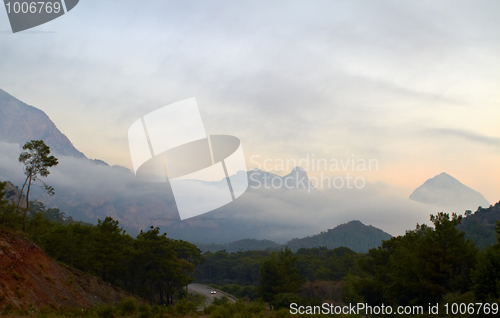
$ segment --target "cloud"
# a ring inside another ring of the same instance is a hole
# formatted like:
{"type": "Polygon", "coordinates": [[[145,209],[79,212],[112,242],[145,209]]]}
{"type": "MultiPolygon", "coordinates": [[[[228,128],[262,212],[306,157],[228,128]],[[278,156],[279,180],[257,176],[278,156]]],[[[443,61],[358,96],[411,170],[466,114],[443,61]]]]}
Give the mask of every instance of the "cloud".
{"type": "Polygon", "coordinates": [[[77,147],[89,156],[130,167],[125,131],[136,118],[166,104],[193,96],[197,97],[209,132],[237,134],[254,153],[274,152],[295,154],[305,147],[320,149],[325,144],[335,145],[336,151],[363,152],[369,143],[385,152],[386,145],[404,138],[387,130],[405,131],[409,125],[420,125],[420,121],[439,120],[440,113],[435,109],[469,105],[475,81],[493,80],[483,69],[497,69],[495,42],[500,37],[495,26],[499,23],[491,14],[491,3],[471,4],[463,1],[457,4],[371,2],[315,2],[306,4],[282,2],[267,3],[239,2],[235,4],[224,2],[203,3],[153,2],[143,6],[132,3],[88,1],[71,14],[43,26],[39,30],[57,30],[56,35],[4,36],[0,45],[2,76],[0,86],[26,101],[45,110],[77,147]],[[482,58],[474,59],[474,52],[480,49],[482,58]],[[341,135],[343,140],[329,138],[341,135]]]}
{"type": "Polygon", "coordinates": [[[496,137],[487,136],[473,131],[462,129],[438,128],[434,128],[432,129],[428,129],[422,132],[425,136],[439,136],[457,138],[470,141],[476,143],[483,144],[488,146],[492,146],[496,148],[500,148],[500,138],[496,137]]]}

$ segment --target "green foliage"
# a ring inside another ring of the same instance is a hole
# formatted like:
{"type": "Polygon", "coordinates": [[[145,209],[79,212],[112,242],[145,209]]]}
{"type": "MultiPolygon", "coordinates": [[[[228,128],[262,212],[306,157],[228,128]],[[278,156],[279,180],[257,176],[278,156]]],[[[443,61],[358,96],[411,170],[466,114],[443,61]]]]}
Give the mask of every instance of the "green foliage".
{"type": "Polygon", "coordinates": [[[182,298],[176,303],[175,308],[175,313],[179,315],[185,315],[191,312],[192,312],[196,311],[197,307],[195,303],[189,301],[185,298],[182,298]]]}
{"type": "Polygon", "coordinates": [[[250,312],[255,313],[260,313],[264,311],[265,307],[265,303],[263,299],[260,298],[255,301],[251,303],[249,310],[250,312]]]}
{"type": "Polygon", "coordinates": [[[295,238],[285,244],[295,252],[301,248],[310,248],[322,246],[332,249],[339,247],[346,247],[356,252],[365,253],[370,249],[379,246],[383,240],[387,240],[391,238],[391,235],[379,229],[372,226],[367,226],[358,221],[353,221],[341,225],[335,228],[319,234],[299,239],[295,238]]]}
{"type": "MultiPolygon", "coordinates": [[[[50,155],[50,148],[45,144],[43,140],[32,140],[26,143],[23,147],[24,152],[20,153],[19,160],[24,166],[24,173],[27,175],[21,191],[22,193],[27,185],[26,196],[26,207],[23,219],[23,232],[25,232],[25,228],[27,213],[29,210],[29,196],[31,187],[36,181],[40,181],[45,191],[50,195],[54,195],[54,189],[41,180],[40,177],[47,177],[50,173],[48,169],[58,164],[58,160],[54,156],[50,155]]],[[[20,207],[19,201],[17,207],[20,207]]],[[[21,195],[18,199],[21,200],[21,195]]]]}
{"type": "Polygon", "coordinates": [[[115,306],[109,305],[103,305],[99,307],[98,306],[96,313],[97,311],[97,316],[100,318],[113,318],[116,310],[117,309],[113,307],[115,306]]]}
{"type": "MultiPolygon", "coordinates": [[[[229,302],[226,297],[226,300],[219,301],[221,300],[214,299],[214,304],[211,305],[205,308],[203,312],[206,316],[207,313],[210,317],[231,317],[250,318],[253,316],[252,313],[260,312],[262,311],[256,311],[252,308],[253,302],[250,306],[240,300],[234,303],[229,302]]],[[[259,302],[260,307],[261,302],[259,302]]]]}
{"type": "Polygon", "coordinates": [[[405,236],[396,237],[384,242],[380,248],[369,250],[370,259],[360,260],[360,265],[370,277],[358,282],[354,280],[348,286],[359,292],[367,302],[374,304],[384,303],[402,305],[425,305],[429,303],[437,303],[446,293],[453,292],[462,293],[468,291],[472,284],[470,272],[475,263],[477,250],[472,242],[464,238],[464,233],[457,229],[456,225],[460,223],[462,217],[453,214],[451,220],[449,215],[444,213],[431,216],[431,220],[434,224],[434,229],[423,225],[417,226],[416,230],[407,232],[405,236]]]}
{"type": "Polygon", "coordinates": [[[290,304],[293,303],[301,304],[302,305],[301,301],[302,299],[298,294],[292,293],[280,293],[276,295],[275,295],[273,300],[272,301],[272,305],[275,310],[278,310],[282,308],[289,308],[290,304]]]}
{"type": "Polygon", "coordinates": [[[195,244],[204,252],[210,252],[215,253],[215,252],[224,250],[230,253],[235,253],[239,251],[255,251],[259,250],[266,251],[279,251],[283,246],[273,241],[269,240],[245,239],[223,244],[218,244],[212,243],[208,244],[200,243],[195,244]]]}
{"type": "Polygon", "coordinates": [[[345,282],[343,288],[342,300],[346,303],[364,303],[363,294],[366,294],[367,288],[363,289],[363,284],[367,285],[368,282],[366,280],[362,280],[359,276],[349,274],[345,279],[345,282]]]}
{"type": "Polygon", "coordinates": [[[332,250],[325,247],[321,247],[319,248],[300,249],[295,253],[298,257],[297,264],[300,274],[310,281],[320,280],[331,281],[340,281],[350,272],[357,271],[356,261],[361,255],[345,247],[339,247],[332,250]]]}
{"type": "Polygon", "coordinates": [[[257,298],[258,296],[256,290],[256,286],[252,285],[240,286],[242,285],[234,284],[222,285],[210,284],[210,286],[215,287],[213,288],[219,289],[227,293],[235,296],[238,298],[243,298],[247,299],[251,301],[257,298]]]}
{"type": "Polygon", "coordinates": [[[11,303],[8,303],[4,308],[1,314],[3,316],[5,316],[11,314],[13,310],[13,307],[11,303]]]}
{"type": "Polygon", "coordinates": [[[477,298],[482,301],[498,301],[500,298],[500,221],[496,221],[496,227],[495,227],[497,242],[495,245],[485,248],[480,254],[478,258],[478,262],[475,270],[473,271],[474,291],[477,298]]]}
{"type": "Polygon", "coordinates": [[[224,250],[215,253],[207,252],[203,254],[204,262],[197,266],[195,274],[196,281],[202,283],[233,284],[244,285],[257,284],[261,265],[264,260],[269,257],[270,252],[264,251],[252,251],[229,253],[224,250]]]}
{"type": "Polygon", "coordinates": [[[16,228],[16,217],[15,208],[13,204],[9,204],[8,200],[4,200],[4,197],[6,194],[5,190],[6,182],[0,182],[0,219],[2,223],[2,228],[4,229],[5,227],[12,228],[16,228]]]}
{"type": "Polygon", "coordinates": [[[140,306],[139,307],[139,318],[148,318],[152,317],[151,307],[145,304],[144,304],[140,306]]]}
{"type": "Polygon", "coordinates": [[[119,305],[120,312],[124,315],[132,315],[138,312],[138,305],[136,299],[131,297],[127,297],[122,300],[119,305]]]}
{"type": "MultiPolygon", "coordinates": [[[[266,251],[239,251],[235,253],[229,253],[223,250],[215,253],[207,252],[203,254],[205,261],[196,267],[195,277],[198,283],[215,283],[219,286],[224,285],[236,285],[245,286],[258,284],[263,262],[271,256],[272,252],[266,251]]],[[[356,261],[361,255],[345,247],[341,247],[331,250],[325,247],[318,248],[300,249],[294,254],[297,256],[297,267],[301,276],[305,277],[308,281],[323,280],[327,280],[338,281],[345,277],[349,271],[357,271],[356,261]]],[[[231,291],[225,290],[227,292],[234,295],[251,299],[257,297],[249,286],[245,291],[235,289],[231,291]]]]}
{"type": "Polygon", "coordinates": [[[476,212],[465,217],[461,223],[456,227],[465,232],[465,237],[474,241],[475,245],[482,248],[488,246],[496,244],[495,222],[500,219],[500,202],[497,202],[496,204],[487,208],[479,207],[476,212]]]}
{"type": "Polygon", "coordinates": [[[268,302],[272,302],[275,298],[277,294],[284,293],[297,294],[302,290],[302,286],[305,280],[299,273],[296,264],[298,257],[288,248],[286,248],[277,253],[273,252],[269,258],[262,264],[260,272],[261,274],[257,291],[264,301],[268,302]]]}
{"type": "Polygon", "coordinates": [[[212,318],[231,318],[231,313],[230,309],[226,306],[221,306],[219,307],[218,307],[210,313],[209,317],[212,318]]]}

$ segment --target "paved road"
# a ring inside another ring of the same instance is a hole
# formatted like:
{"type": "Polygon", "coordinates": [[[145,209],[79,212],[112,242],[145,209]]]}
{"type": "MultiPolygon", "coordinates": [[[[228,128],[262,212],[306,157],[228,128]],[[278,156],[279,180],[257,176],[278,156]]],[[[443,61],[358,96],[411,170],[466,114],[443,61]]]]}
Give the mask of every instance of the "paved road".
{"type": "Polygon", "coordinates": [[[230,295],[218,290],[216,294],[212,296],[211,291],[215,289],[213,288],[205,285],[192,283],[194,284],[192,284],[188,285],[188,292],[194,291],[201,294],[206,297],[206,306],[208,306],[212,303],[214,298],[221,298],[225,295],[229,300],[229,301],[235,303],[234,296],[230,295]]]}

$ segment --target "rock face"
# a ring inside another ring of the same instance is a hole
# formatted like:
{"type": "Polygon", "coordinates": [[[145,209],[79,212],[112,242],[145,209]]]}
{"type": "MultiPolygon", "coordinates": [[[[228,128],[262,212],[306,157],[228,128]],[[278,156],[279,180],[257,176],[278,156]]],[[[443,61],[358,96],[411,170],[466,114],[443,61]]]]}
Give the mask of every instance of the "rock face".
{"type": "Polygon", "coordinates": [[[61,132],[44,112],[32,106],[26,104],[0,89],[0,140],[23,145],[28,141],[33,140],[44,140],[54,153],[81,158],[85,158],[85,155],[76,149],[67,137],[61,132]]]}
{"type": "MultiPolygon", "coordinates": [[[[62,265],[47,256],[38,246],[27,240],[9,233],[0,231],[0,312],[9,304],[14,308],[27,308],[33,305],[37,307],[45,306],[66,307],[88,307],[101,303],[117,303],[124,297],[136,297],[103,281],[99,278],[62,265]]],[[[143,301],[137,298],[141,302],[143,301]]]]}
{"type": "Polygon", "coordinates": [[[453,210],[458,213],[461,213],[466,210],[475,210],[478,206],[487,207],[490,205],[483,195],[463,184],[458,180],[448,174],[443,172],[433,178],[429,179],[422,185],[412,192],[409,198],[415,201],[453,210]]]}
{"type": "Polygon", "coordinates": [[[20,189],[9,181],[7,181],[4,189],[5,193],[4,199],[8,201],[11,204],[17,205],[19,201],[19,197],[21,196],[20,206],[23,207],[21,208],[26,207],[26,196],[22,193],[20,189]]]}

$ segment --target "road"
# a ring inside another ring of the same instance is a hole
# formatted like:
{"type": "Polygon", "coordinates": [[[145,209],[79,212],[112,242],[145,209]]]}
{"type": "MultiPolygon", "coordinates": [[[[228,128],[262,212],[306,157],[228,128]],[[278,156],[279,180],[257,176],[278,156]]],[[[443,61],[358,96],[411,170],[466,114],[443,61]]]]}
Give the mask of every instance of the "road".
{"type": "Polygon", "coordinates": [[[193,283],[188,285],[188,292],[194,291],[206,297],[206,306],[208,306],[212,304],[214,298],[221,298],[225,295],[229,300],[230,302],[235,303],[235,297],[233,296],[218,290],[215,291],[218,292],[214,295],[211,294],[211,291],[216,289],[209,286],[198,284],[193,283]]]}

